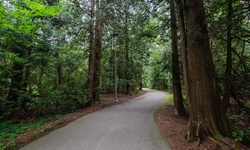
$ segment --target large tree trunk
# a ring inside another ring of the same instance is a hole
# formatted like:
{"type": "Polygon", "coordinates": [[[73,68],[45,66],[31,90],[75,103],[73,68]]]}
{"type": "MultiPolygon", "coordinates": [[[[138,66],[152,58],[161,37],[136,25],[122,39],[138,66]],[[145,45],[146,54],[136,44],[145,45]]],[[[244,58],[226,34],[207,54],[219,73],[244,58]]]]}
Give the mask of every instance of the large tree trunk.
{"type": "Polygon", "coordinates": [[[92,0],[91,3],[91,11],[90,13],[91,17],[89,31],[90,29],[90,35],[89,55],[89,60],[88,77],[88,96],[89,100],[88,105],[92,106],[94,103],[94,78],[95,62],[95,43],[94,26],[94,20],[95,8],[95,4],[94,0],[92,0]]]}
{"type": "Polygon", "coordinates": [[[170,10],[171,16],[171,34],[172,58],[172,67],[173,85],[174,104],[175,112],[175,114],[179,116],[186,116],[186,114],[183,103],[183,99],[181,89],[180,74],[178,54],[177,37],[177,29],[176,20],[175,5],[174,0],[171,0],[170,2],[171,12],[170,10]]]}
{"type": "Polygon", "coordinates": [[[232,38],[231,34],[232,26],[232,15],[233,11],[232,6],[232,0],[229,0],[228,3],[228,10],[227,21],[228,25],[227,26],[227,53],[226,70],[226,80],[224,86],[224,93],[223,98],[224,106],[224,110],[226,113],[228,106],[229,108],[230,99],[231,95],[232,83],[231,77],[232,77],[232,44],[232,38]]]}
{"type": "Polygon", "coordinates": [[[210,48],[208,34],[205,17],[205,13],[203,3],[203,1],[199,0],[187,0],[186,6],[186,11],[185,15],[187,31],[187,47],[188,55],[187,53],[188,63],[188,82],[190,89],[189,88],[190,93],[189,108],[190,116],[188,126],[188,140],[195,138],[199,139],[206,135],[214,136],[231,136],[229,129],[229,123],[225,114],[221,106],[221,101],[220,96],[219,89],[216,77],[215,68],[213,64],[212,55],[210,48]]]}
{"type": "Polygon", "coordinates": [[[186,98],[188,102],[189,100],[189,91],[188,76],[187,69],[188,71],[187,58],[187,48],[186,31],[184,15],[184,10],[183,12],[184,5],[181,0],[177,0],[176,3],[177,3],[178,19],[179,28],[181,40],[181,44],[182,54],[181,52],[183,68],[184,82],[185,89],[186,93],[186,98]]]}
{"type": "MultiPolygon", "coordinates": [[[[96,22],[95,33],[95,49],[96,47],[95,56],[95,62],[94,79],[94,92],[93,90],[94,97],[94,101],[99,101],[100,103],[99,94],[99,87],[100,79],[101,63],[101,58],[102,46],[102,42],[103,26],[103,21],[101,17],[102,16],[96,16],[98,17],[96,22]]],[[[98,4],[98,7],[99,9],[102,2],[102,1],[98,4]]]]}

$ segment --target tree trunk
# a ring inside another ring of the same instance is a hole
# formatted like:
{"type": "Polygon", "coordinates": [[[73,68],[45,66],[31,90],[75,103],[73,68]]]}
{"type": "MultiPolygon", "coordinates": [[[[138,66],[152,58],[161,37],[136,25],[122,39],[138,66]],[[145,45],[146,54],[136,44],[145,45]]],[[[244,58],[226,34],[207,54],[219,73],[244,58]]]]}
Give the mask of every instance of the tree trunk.
{"type": "Polygon", "coordinates": [[[180,75],[179,62],[178,55],[177,36],[177,29],[176,20],[175,5],[174,0],[171,0],[170,2],[171,12],[170,10],[171,16],[171,34],[172,58],[172,67],[173,85],[173,90],[174,102],[175,114],[179,116],[186,116],[186,114],[183,103],[183,99],[181,89],[180,75]]]}
{"type": "Polygon", "coordinates": [[[130,83],[131,78],[130,71],[130,66],[129,61],[130,63],[129,54],[129,42],[128,27],[128,9],[127,7],[129,6],[124,6],[126,7],[125,20],[125,41],[126,57],[126,94],[128,95],[132,95],[132,91],[130,83]]]}
{"type": "Polygon", "coordinates": [[[27,66],[23,68],[23,72],[24,72],[23,76],[22,91],[21,89],[22,93],[22,94],[26,94],[28,96],[23,97],[19,102],[19,105],[20,109],[25,109],[25,106],[28,101],[30,101],[29,95],[32,94],[31,86],[30,85],[30,80],[29,82],[30,78],[31,70],[31,65],[29,65],[31,53],[31,51],[29,48],[26,52],[26,59],[28,63],[28,65],[23,65],[25,66],[27,66]],[[28,89],[29,87],[29,91],[28,89]]]}
{"type": "Polygon", "coordinates": [[[94,20],[95,8],[95,4],[94,0],[92,0],[91,3],[91,11],[90,13],[91,17],[89,31],[90,29],[90,35],[89,52],[89,60],[88,77],[88,96],[89,100],[88,105],[92,106],[94,103],[94,78],[95,62],[95,43],[94,26],[94,20]]]}
{"type": "Polygon", "coordinates": [[[188,83],[190,88],[189,91],[190,91],[189,108],[190,116],[188,126],[188,140],[195,138],[198,138],[198,140],[204,136],[209,135],[213,137],[222,135],[223,136],[231,136],[229,129],[229,123],[225,114],[221,106],[221,101],[220,96],[219,89],[216,77],[215,68],[213,64],[212,55],[210,48],[204,8],[203,1],[199,0],[187,0],[186,6],[186,11],[185,15],[187,31],[187,48],[188,56],[187,54],[188,66],[188,83]]]}
{"type": "Polygon", "coordinates": [[[39,94],[43,94],[42,91],[43,91],[42,88],[42,80],[44,75],[45,69],[45,65],[41,64],[43,65],[41,66],[38,80],[37,86],[38,88],[38,92],[39,94]]]}
{"type": "Polygon", "coordinates": [[[186,31],[184,15],[184,10],[183,12],[184,5],[181,0],[177,0],[176,3],[177,3],[178,19],[179,28],[181,40],[181,44],[182,54],[181,52],[183,68],[184,79],[184,83],[186,94],[186,98],[188,102],[189,100],[189,91],[188,76],[187,69],[188,71],[187,58],[187,46],[186,31]]]}
{"type": "MultiPolygon", "coordinates": [[[[99,87],[100,79],[101,63],[101,58],[102,46],[102,42],[103,26],[103,22],[101,16],[96,16],[98,17],[96,22],[95,33],[95,50],[95,62],[94,79],[94,92],[93,90],[94,97],[94,101],[96,101],[100,102],[99,95],[99,87]]],[[[102,2],[103,1],[101,1],[98,7],[99,9],[102,2]]]]}
{"type": "Polygon", "coordinates": [[[7,99],[13,104],[13,108],[12,106],[13,111],[19,107],[19,103],[18,98],[19,100],[20,93],[22,93],[23,87],[24,76],[22,75],[24,75],[23,70],[24,70],[24,66],[23,64],[19,62],[15,62],[13,65],[12,69],[13,73],[12,74],[11,81],[10,85],[7,99]]]}
{"type": "Polygon", "coordinates": [[[59,53],[57,53],[56,55],[56,59],[57,58],[59,62],[58,62],[56,67],[57,71],[57,77],[58,83],[56,84],[61,85],[63,84],[63,71],[61,61],[60,63],[59,53]]]}
{"type": "Polygon", "coordinates": [[[143,81],[142,72],[143,72],[142,68],[143,68],[141,64],[141,68],[139,74],[139,90],[142,90],[143,86],[143,81]]]}
{"type": "Polygon", "coordinates": [[[232,38],[231,34],[232,26],[232,15],[233,11],[232,6],[232,0],[229,0],[228,3],[228,7],[227,24],[228,22],[227,29],[227,51],[226,68],[226,80],[224,84],[224,93],[223,98],[224,110],[226,113],[228,106],[229,108],[230,99],[231,95],[232,83],[231,77],[232,77],[232,44],[232,38]]]}
{"type": "Polygon", "coordinates": [[[58,63],[57,67],[58,79],[58,85],[62,85],[63,83],[63,73],[61,63],[58,63]]]}

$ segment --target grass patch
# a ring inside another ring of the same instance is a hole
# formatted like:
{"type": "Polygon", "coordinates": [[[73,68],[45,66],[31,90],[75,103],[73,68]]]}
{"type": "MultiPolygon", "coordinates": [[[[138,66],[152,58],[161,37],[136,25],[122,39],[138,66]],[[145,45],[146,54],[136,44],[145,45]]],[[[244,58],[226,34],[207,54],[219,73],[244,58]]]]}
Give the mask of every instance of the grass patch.
{"type": "Polygon", "coordinates": [[[171,104],[172,106],[173,102],[173,94],[172,93],[168,93],[167,95],[166,102],[165,100],[164,105],[169,104],[171,104]]]}
{"type": "MultiPolygon", "coordinates": [[[[160,107],[159,109],[160,109],[166,105],[173,105],[173,94],[171,93],[167,93],[167,95],[166,99],[160,107]]],[[[156,112],[157,112],[157,111],[156,110],[156,112]]]]}
{"type": "Polygon", "coordinates": [[[0,150],[3,150],[8,147],[16,145],[15,144],[15,139],[19,133],[24,133],[26,130],[31,129],[39,129],[42,125],[43,124],[55,118],[58,118],[62,115],[54,115],[52,116],[48,116],[40,118],[33,122],[28,124],[23,120],[22,121],[18,123],[11,121],[10,120],[6,121],[0,123],[0,150]]]}

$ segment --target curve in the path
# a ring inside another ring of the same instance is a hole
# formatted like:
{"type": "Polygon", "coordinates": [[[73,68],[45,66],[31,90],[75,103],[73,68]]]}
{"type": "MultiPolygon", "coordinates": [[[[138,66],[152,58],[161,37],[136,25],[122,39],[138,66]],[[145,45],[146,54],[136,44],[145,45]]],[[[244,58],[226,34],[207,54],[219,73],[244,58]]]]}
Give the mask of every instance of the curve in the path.
{"type": "Polygon", "coordinates": [[[166,98],[166,94],[162,92],[146,89],[147,93],[142,96],[129,101],[108,107],[101,110],[82,117],[64,127],[52,132],[49,134],[21,148],[21,150],[170,150],[170,149],[154,121],[154,114],[166,98]]]}

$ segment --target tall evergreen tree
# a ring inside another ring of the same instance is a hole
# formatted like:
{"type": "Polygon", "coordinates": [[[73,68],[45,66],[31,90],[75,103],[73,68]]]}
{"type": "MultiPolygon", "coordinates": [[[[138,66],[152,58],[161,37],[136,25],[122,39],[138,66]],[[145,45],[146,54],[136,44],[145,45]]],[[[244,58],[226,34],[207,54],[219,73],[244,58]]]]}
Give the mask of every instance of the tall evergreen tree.
{"type": "Polygon", "coordinates": [[[173,85],[173,92],[174,100],[175,114],[179,116],[186,116],[186,114],[183,103],[183,99],[182,95],[181,86],[180,74],[179,63],[178,49],[177,40],[177,26],[176,19],[175,2],[172,0],[170,0],[170,6],[171,24],[171,38],[172,56],[172,67],[173,85]]]}
{"type": "Polygon", "coordinates": [[[185,19],[187,30],[187,55],[188,77],[188,82],[190,89],[189,109],[190,115],[188,125],[188,139],[191,139],[195,137],[201,138],[206,135],[215,136],[231,136],[230,130],[230,125],[226,116],[222,108],[222,105],[220,97],[220,91],[218,85],[210,47],[207,27],[203,1],[197,0],[187,0],[186,4],[185,19]]]}
{"type": "Polygon", "coordinates": [[[94,93],[95,95],[94,82],[95,64],[96,53],[95,40],[95,17],[96,9],[95,11],[96,5],[95,0],[91,0],[91,7],[90,14],[90,18],[89,33],[90,31],[89,38],[89,59],[88,76],[88,91],[89,105],[93,105],[95,100],[94,93]]]}

